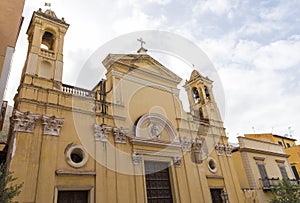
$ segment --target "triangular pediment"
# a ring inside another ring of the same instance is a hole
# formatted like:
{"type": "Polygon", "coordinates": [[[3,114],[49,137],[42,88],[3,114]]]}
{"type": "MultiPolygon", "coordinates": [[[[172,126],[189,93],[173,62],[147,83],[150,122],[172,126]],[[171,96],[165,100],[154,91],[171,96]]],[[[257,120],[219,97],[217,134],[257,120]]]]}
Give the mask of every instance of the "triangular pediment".
{"type": "Polygon", "coordinates": [[[176,83],[180,83],[182,79],[178,76],[149,55],[143,54],[130,54],[126,55],[116,54],[110,54],[104,59],[103,63],[107,70],[113,66],[113,64],[117,64],[119,65],[114,65],[114,68],[117,69],[123,67],[130,71],[138,70],[139,72],[143,72],[146,74],[151,75],[154,77],[158,77],[162,79],[166,79],[171,80],[176,83]]]}

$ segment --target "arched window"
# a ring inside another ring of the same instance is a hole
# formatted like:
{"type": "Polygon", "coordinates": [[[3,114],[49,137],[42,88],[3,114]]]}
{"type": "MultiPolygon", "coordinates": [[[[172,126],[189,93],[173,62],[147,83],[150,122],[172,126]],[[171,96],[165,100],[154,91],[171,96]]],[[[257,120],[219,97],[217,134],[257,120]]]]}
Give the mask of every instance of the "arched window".
{"type": "Polygon", "coordinates": [[[206,98],[210,100],[210,94],[208,89],[205,85],[204,87],[205,93],[206,98]]]}
{"type": "Polygon", "coordinates": [[[197,103],[201,100],[200,99],[199,93],[196,87],[193,87],[192,90],[192,92],[195,103],[197,103]]]}
{"type": "Polygon", "coordinates": [[[54,46],[54,35],[51,33],[46,31],[43,36],[42,39],[41,48],[49,50],[53,50],[54,46]]]}

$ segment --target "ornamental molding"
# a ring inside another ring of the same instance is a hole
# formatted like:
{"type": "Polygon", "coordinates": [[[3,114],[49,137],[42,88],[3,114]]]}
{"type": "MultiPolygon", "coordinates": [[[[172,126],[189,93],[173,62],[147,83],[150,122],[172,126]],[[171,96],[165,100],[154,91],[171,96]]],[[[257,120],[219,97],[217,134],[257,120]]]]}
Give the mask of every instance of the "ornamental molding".
{"type": "Polygon", "coordinates": [[[141,163],[142,159],[143,156],[140,154],[135,153],[133,154],[132,155],[132,161],[134,165],[139,165],[141,163]]]}
{"type": "Polygon", "coordinates": [[[138,121],[135,130],[135,137],[139,138],[143,136],[141,134],[146,127],[148,129],[148,133],[152,139],[153,140],[158,140],[160,137],[162,132],[165,130],[170,137],[171,144],[172,143],[179,143],[179,138],[177,134],[175,129],[170,121],[163,116],[159,114],[144,114],[138,121]]]}
{"type": "Polygon", "coordinates": [[[108,124],[101,123],[103,124],[97,125],[99,124],[94,123],[94,133],[95,141],[107,142],[109,134],[112,129],[112,127],[107,125],[108,124]]]}
{"type": "Polygon", "coordinates": [[[173,157],[173,163],[175,168],[180,168],[182,163],[182,158],[177,156],[175,157],[173,157]]]}
{"type": "Polygon", "coordinates": [[[39,114],[30,113],[29,111],[23,112],[16,110],[15,109],[12,118],[13,130],[14,132],[18,132],[33,133],[34,130],[36,125],[36,121],[41,117],[39,114]]]}
{"type": "Polygon", "coordinates": [[[191,154],[192,162],[197,164],[201,164],[203,162],[203,158],[202,153],[203,155],[202,148],[205,138],[200,136],[196,136],[191,146],[191,154]]]}
{"type": "Polygon", "coordinates": [[[223,156],[224,155],[225,145],[220,143],[216,143],[218,144],[215,144],[215,149],[218,156],[223,156]]]}
{"type": "Polygon", "coordinates": [[[191,150],[192,140],[191,138],[185,137],[181,137],[180,139],[182,150],[183,152],[187,152],[191,150]]]}
{"type": "Polygon", "coordinates": [[[126,129],[122,127],[119,128],[115,127],[114,126],[113,131],[114,139],[115,143],[119,143],[126,144],[127,142],[128,129],[126,129]]]}
{"type": "Polygon", "coordinates": [[[51,116],[43,115],[42,117],[43,133],[44,135],[48,135],[59,136],[60,131],[64,122],[64,118],[56,118],[55,116],[51,116]]]}
{"type": "Polygon", "coordinates": [[[195,152],[200,152],[202,149],[203,143],[205,139],[204,137],[199,136],[195,137],[195,138],[192,144],[191,149],[195,152]]]}

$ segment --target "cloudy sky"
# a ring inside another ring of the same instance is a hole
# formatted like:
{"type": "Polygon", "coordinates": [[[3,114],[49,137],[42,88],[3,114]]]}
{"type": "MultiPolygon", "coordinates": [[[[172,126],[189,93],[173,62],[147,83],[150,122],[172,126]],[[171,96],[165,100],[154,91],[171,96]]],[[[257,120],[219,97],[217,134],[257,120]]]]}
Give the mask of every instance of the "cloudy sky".
{"type": "MultiPolygon", "coordinates": [[[[70,27],[65,38],[64,53],[64,71],[63,84],[76,84],[74,80],[89,57],[99,46],[123,34],[135,31],[148,30],[158,30],[167,31],[178,34],[192,41],[204,51],[217,70],[224,89],[225,99],[225,115],[223,115],[224,124],[231,141],[236,142],[235,136],[255,132],[271,132],[282,135],[291,133],[293,137],[300,140],[300,17],[299,13],[300,1],[296,0],[261,0],[145,0],[62,0],[49,0],[52,4],[52,8],[59,18],[64,17],[70,27]]],[[[25,18],[16,49],[6,93],[6,98],[12,105],[12,99],[16,91],[25,59],[27,47],[27,39],[26,32],[32,13],[40,7],[44,10],[44,1],[26,0],[23,14],[25,18]]]]}

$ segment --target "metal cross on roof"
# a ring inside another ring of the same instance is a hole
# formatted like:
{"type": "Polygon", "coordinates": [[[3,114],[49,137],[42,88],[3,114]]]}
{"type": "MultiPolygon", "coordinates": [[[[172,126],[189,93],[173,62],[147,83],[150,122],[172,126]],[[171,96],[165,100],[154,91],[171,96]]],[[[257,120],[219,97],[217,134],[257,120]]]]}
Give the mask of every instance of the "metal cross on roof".
{"type": "Polygon", "coordinates": [[[44,6],[51,8],[51,3],[49,3],[45,2],[44,6]]]}
{"type": "Polygon", "coordinates": [[[143,44],[147,44],[145,43],[147,42],[143,41],[143,38],[140,38],[136,40],[139,41],[141,43],[141,47],[143,47],[143,44]]]}

